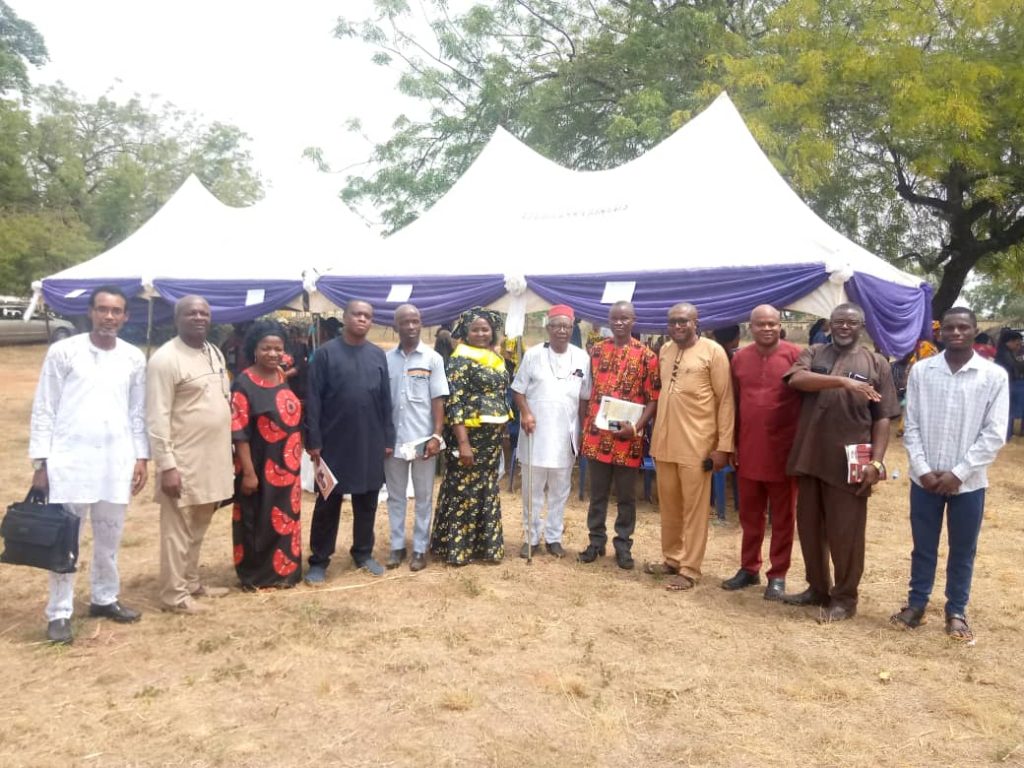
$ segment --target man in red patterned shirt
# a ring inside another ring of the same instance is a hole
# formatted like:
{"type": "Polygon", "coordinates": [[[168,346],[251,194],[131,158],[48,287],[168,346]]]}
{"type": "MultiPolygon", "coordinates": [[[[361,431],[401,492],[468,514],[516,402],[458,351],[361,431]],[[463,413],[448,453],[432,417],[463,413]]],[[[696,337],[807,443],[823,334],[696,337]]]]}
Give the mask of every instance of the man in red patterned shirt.
{"type": "Polygon", "coordinates": [[[618,567],[629,570],[634,567],[631,548],[636,519],[635,484],[643,453],[643,431],[655,412],[660,385],[657,355],[630,335],[637,316],[631,302],[621,301],[611,305],[608,318],[613,337],[594,345],[591,353],[592,391],[587,415],[583,428],[582,454],[587,459],[590,478],[590,504],[588,512],[589,546],[578,555],[579,562],[590,563],[604,555],[607,541],[606,523],[609,494],[614,482],[618,506],[613,543],[618,567]],[[595,422],[602,398],[606,396],[642,405],[644,409],[636,423],[622,422],[616,430],[599,429],[595,422]]]}

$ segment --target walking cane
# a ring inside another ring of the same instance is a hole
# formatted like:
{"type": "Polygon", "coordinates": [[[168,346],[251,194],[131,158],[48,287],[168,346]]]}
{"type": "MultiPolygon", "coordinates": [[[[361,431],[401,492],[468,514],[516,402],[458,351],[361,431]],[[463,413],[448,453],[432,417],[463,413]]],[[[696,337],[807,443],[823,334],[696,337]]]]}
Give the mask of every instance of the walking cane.
{"type": "Polygon", "coordinates": [[[533,548],[531,543],[532,503],[532,456],[533,434],[525,433],[525,429],[523,433],[527,439],[527,451],[526,482],[524,490],[523,517],[524,540],[527,547],[527,565],[532,565],[532,560],[533,548]]]}

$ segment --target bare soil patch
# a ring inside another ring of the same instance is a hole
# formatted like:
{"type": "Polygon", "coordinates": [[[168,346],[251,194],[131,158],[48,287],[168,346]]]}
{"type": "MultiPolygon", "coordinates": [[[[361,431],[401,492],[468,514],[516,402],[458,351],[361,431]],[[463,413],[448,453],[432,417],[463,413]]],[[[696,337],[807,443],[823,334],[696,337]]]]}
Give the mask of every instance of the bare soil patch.
{"type": "MultiPolygon", "coordinates": [[[[759,588],[726,594],[717,584],[737,568],[740,534],[732,509],[726,527],[712,526],[704,579],[692,593],[669,593],[652,577],[619,570],[609,556],[590,566],[538,556],[530,567],[516,556],[522,539],[519,494],[504,493],[506,559],[500,566],[431,567],[414,576],[405,567],[378,579],[351,569],[347,504],[336,558],[325,588],[249,594],[234,591],[204,617],[161,614],[156,593],[158,516],[149,486],[131,506],[121,557],[123,601],[146,612],[140,624],[125,626],[87,618],[90,536],[84,537],[72,647],[55,649],[43,643],[46,573],[0,565],[0,766],[614,766],[929,766],[1024,765],[1024,577],[1021,565],[1024,518],[1023,440],[1005,448],[993,473],[969,613],[979,641],[973,648],[952,643],[942,634],[943,566],[929,623],[912,634],[892,630],[886,619],[905,599],[910,550],[905,453],[894,439],[889,462],[903,477],[885,484],[870,504],[867,565],[859,614],[852,622],[819,627],[809,611],[764,602],[759,588]]],[[[24,495],[30,474],[25,452],[31,400],[44,348],[4,348],[9,373],[0,398],[0,496],[6,504],[24,495]]],[[[208,584],[234,586],[228,510],[222,511],[209,531],[202,561],[208,584]]],[[[641,503],[634,553],[639,563],[660,558],[657,508],[641,503]]],[[[567,514],[566,547],[574,552],[586,544],[585,505],[574,496],[567,514]]],[[[377,556],[387,556],[386,509],[378,508],[377,556]]],[[[803,589],[803,565],[796,545],[789,589],[803,589]]]]}

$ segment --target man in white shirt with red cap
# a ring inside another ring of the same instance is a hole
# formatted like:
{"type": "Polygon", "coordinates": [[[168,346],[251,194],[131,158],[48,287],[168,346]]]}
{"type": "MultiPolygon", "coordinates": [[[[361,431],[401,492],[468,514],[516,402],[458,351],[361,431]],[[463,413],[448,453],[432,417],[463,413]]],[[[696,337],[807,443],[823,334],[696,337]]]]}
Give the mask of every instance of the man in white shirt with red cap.
{"type": "Polygon", "coordinates": [[[521,435],[518,444],[518,458],[523,467],[524,502],[528,496],[530,516],[529,540],[524,542],[520,555],[525,558],[540,547],[542,531],[548,553],[559,558],[566,556],[561,542],[564,526],[564,509],[570,492],[572,471],[580,446],[580,421],[589,401],[591,384],[589,355],[582,349],[569,343],[573,328],[574,312],[568,305],[555,305],[549,310],[547,325],[549,341],[531,348],[525,354],[512,384],[513,396],[520,413],[521,435]],[[541,510],[547,506],[546,520],[542,527],[541,510]]]}

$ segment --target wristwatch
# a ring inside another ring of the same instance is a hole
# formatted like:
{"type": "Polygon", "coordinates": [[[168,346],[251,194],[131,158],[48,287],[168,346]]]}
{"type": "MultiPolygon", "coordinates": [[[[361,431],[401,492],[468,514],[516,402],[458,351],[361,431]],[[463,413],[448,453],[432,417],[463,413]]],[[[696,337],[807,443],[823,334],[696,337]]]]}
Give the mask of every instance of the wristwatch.
{"type": "Polygon", "coordinates": [[[877,460],[872,460],[869,465],[874,467],[878,473],[880,478],[884,478],[886,475],[886,470],[885,466],[881,461],[877,460]]]}
{"type": "Polygon", "coordinates": [[[44,469],[46,466],[46,459],[32,459],[31,463],[33,470],[38,471],[44,469]]]}
{"type": "Polygon", "coordinates": [[[439,450],[443,451],[446,447],[446,444],[443,438],[438,434],[435,433],[430,436],[430,439],[434,439],[438,441],[439,446],[439,450]]]}

